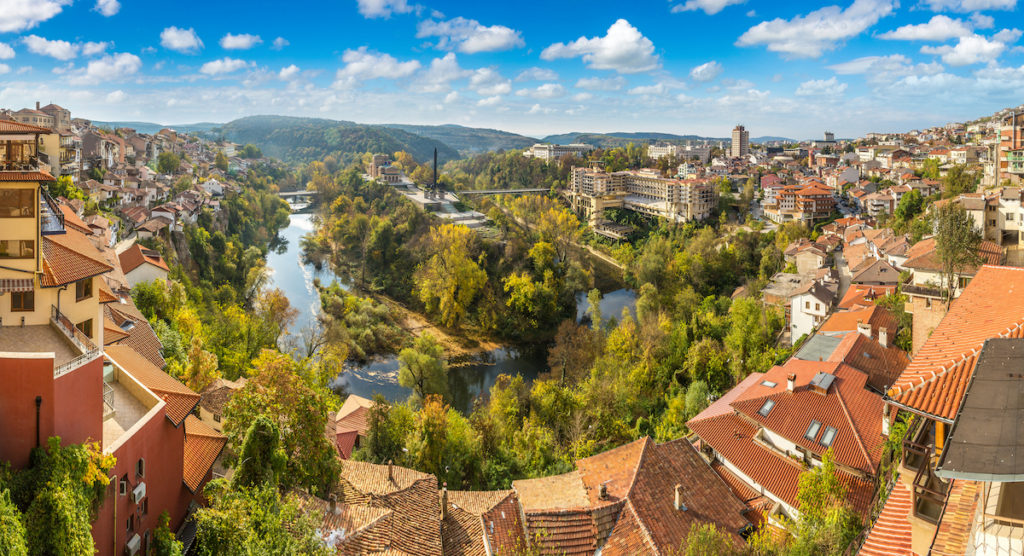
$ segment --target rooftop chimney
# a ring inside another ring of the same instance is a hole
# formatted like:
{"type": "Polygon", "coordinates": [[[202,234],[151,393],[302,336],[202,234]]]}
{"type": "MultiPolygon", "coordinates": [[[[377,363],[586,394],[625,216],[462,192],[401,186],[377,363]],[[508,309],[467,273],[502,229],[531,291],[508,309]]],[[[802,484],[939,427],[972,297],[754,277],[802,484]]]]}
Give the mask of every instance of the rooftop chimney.
{"type": "Polygon", "coordinates": [[[795,388],[795,382],[796,376],[793,372],[787,375],[787,390],[790,392],[794,392],[795,388]]]}
{"type": "Polygon", "coordinates": [[[883,327],[879,329],[879,334],[878,340],[881,345],[886,348],[889,347],[888,336],[888,329],[883,327]]]}
{"type": "Polygon", "coordinates": [[[40,108],[40,102],[38,101],[36,101],[36,110],[39,110],[40,108]]]}
{"type": "Polygon", "coordinates": [[[340,512],[337,506],[337,496],[334,492],[329,495],[329,513],[337,516],[340,512]]]}
{"type": "Polygon", "coordinates": [[[393,462],[392,460],[388,460],[387,466],[388,474],[388,478],[389,482],[394,480],[393,475],[393,462]]]}
{"type": "Polygon", "coordinates": [[[447,518],[448,508],[448,498],[447,483],[445,482],[442,487],[440,495],[441,517],[442,521],[447,518]]]}
{"type": "Polygon", "coordinates": [[[687,511],[688,509],[683,500],[683,488],[682,484],[676,484],[674,491],[675,496],[674,505],[675,509],[681,511],[687,511]]]}
{"type": "Polygon", "coordinates": [[[599,485],[599,499],[602,500],[606,500],[608,497],[607,486],[604,482],[599,485]]]}
{"type": "Polygon", "coordinates": [[[858,321],[857,326],[857,332],[862,335],[869,338],[871,337],[871,326],[869,323],[865,323],[861,321],[858,321]]]}
{"type": "Polygon", "coordinates": [[[891,420],[891,412],[890,407],[887,403],[883,406],[882,427],[882,435],[888,436],[890,430],[891,420]]]}

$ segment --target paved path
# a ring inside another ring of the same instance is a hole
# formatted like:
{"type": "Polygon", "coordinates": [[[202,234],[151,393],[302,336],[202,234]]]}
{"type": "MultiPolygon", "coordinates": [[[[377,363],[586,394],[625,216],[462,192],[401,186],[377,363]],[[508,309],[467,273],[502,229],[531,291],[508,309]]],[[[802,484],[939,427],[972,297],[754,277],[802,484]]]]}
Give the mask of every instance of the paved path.
{"type": "Polygon", "coordinates": [[[842,253],[843,252],[836,251],[834,255],[839,276],[838,300],[842,300],[851,284],[852,276],[849,268],[842,253]]]}

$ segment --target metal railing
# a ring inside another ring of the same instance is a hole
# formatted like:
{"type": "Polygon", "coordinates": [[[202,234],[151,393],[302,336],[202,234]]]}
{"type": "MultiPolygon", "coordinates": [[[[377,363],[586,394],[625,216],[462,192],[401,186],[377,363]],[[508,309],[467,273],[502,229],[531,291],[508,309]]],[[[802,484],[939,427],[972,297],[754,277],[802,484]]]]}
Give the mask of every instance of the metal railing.
{"type": "Polygon", "coordinates": [[[65,233],[64,213],[60,209],[56,202],[43,188],[40,188],[40,230],[43,235],[65,233]]]}
{"type": "Polygon", "coordinates": [[[58,377],[77,368],[101,355],[101,350],[80,330],[64,315],[55,306],[51,306],[51,324],[68,338],[70,342],[78,348],[81,354],[69,361],[54,368],[54,378],[58,377]]]}
{"type": "Polygon", "coordinates": [[[109,407],[113,409],[114,405],[114,390],[108,383],[104,382],[103,385],[103,393],[102,395],[104,403],[109,407]]]}

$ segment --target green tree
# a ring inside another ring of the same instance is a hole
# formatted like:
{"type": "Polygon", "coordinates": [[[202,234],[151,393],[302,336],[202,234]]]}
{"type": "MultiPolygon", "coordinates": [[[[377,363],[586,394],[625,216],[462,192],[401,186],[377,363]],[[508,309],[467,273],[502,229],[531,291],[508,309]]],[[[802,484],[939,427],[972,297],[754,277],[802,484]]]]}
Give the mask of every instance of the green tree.
{"type": "Polygon", "coordinates": [[[797,497],[797,503],[800,514],[795,527],[791,529],[793,541],[790,547],[790,554],[824,555],[841,555],[859,531],[861,525],[859,517],[846,502],[846,490],[838,478],[832,450],[830,447],[822,457],[822,465],[800,475],[797,497]]]}
{"type": "Polygon", "coordinates": [[[923,208],[923,198],[918,190],[914,189],[904,194],[896,208],[893,215],[899,222],[904,223],[908,222],[922,212],[923,208]]]}
{"type": "Polygon", "coordinates": [[[941,268],[941,277],[944,297],[948,308],[955,297],[961,277],[964,272],[977,266],[980,261],[978,251],[982,238],[972,219],[959,203],[947,202],[938,209],[937,213],[935,234],[936,252],[941,268]]]}
{"type": "Polygon", "coordinates": [[[694,522],[691,526],[683,545],[680,556],[727,556],[740,554],[726,533],[718,530],[713,523],[704,523],[694,522]]]}
{"type": "Polygon", "coordinates": [[[452,224],[444,224],[431,229],[429,239],[428,258],[416,271],[416,288],[419,298],[426,306],[429,312],[438,313],[442,324],[449,327],[457,327],[468,311],[471,304],[487,281],[486,273],[471,256],[475,241],[475,232],[466,227],[452,224]]]}
{"type": "Polygon", "coordinates": [[[367,412],[367,432],[366,439],[353,454],[353,459],[381,464],[391,461],[400,462],[404,459],[403,451],[405,439],[414,426],[413,414],[407,405],[390,405],[382,395],[378,394],[374,398],[373,404],[367,412]]]}
{"type": "Polygon", "coordinates": [[[64,197],[70,200],[85,200],[87,197],[85,193],[72,182],[71,176],[61,176],[55,181],[47,183],[47,188],[50,195],[55,198],[60,197],[64,197]]]}
{"type": "Polygon", "coordinates": [[[207,485],[205,492],[211,499],[211,506],[199,510],[195,513],[197,526],[196,544],[201,556],[248,556],[257,554],[304,555],[314,555],[325,556],[330,553],[317,532],[316,512],[307,512],[300,507],[294,495],[283,496],[277,489],[272,487],[229,489],[220,479],[207,485]]]}
{"type": "Polygon", "coordinates": [[[215,156],[215,166],[223,172],[227,172],[229,167],[229,161],[227,157],[223,151],[218,151],[215,156]]]}
{"type": "Polygon", "coordinates": [[[151,552],[154,556],[182,556],[183,544],[177,540],[174,534],[169,527],[170,517],[168,512],[165,511],[160,514],[158,527],[154,530],[153,541],[151,552]]]}
{"type": "Polygon", "coordinates": [[[937,180],[940,178],[939,159],[928,158],[923,163],[921,177],[925,179],[937,180]]]}
{"type": "Polygon", "coordinates": [[[10,493],[6,488],[0,488],[0,556],[27,556],[26,532],[21,513],[11,500],[10,493]]]}
{"type": "Polygon", "coordinates": [[[232,479],[232,487],[255,487],[267,485],[276,487],[287,463],[287,457],[280,445],[280,432],[275,422],[264,415],[260,415],[252,423],[248,429],[242,447],[236,472],[232,479]]]}
{"type": "Polygon", "coordinates": [[[978,179],[975,173],[967,170],[966,165],[955,165],[948,170],[947,174],[943,179],[943,197],[955,197],[965,193],[971,193],[975,191],[978,179]]]}
{"type": "Polygon", "coordinates": [[[558,380],[560,385],[564,386],[567,382],[574,383],[582,378],[591,367],[598,354],[597,338],[592,330],[576,323],[572,319],[567,319],[559,326],[555,336],[554,344],[549,350],[547,360],[551,376],[558,380]]]}
{"type": "Polygon", "coordinates": [[[336,483],[340,470],[335,448],[324,435],[331,393],[321,383],[307,362],[297,362],[290,357],[277,351],[263,350],[252,363],[254,373],[242,388],[233,397],[225,409],[224,432],[234,453],[240,453],[251,424],[262,414],[275,419],[281,438],[280,445],[287,457],[286,471],[281,476],[281,488],[286,489],[299,486],[324,494],[336,483]]]}
{"type": "Polygon", "coordinates": [[[158,154],[157,171],[162,174],[175,174],[179,168],[181,161],[177,154],[169,151],[165,151],[158,154]]]}
{"type": "Polygon", "coordinates": [[[603,327],[603,321],[600,303],[602,299],[602,295],[600,290],[596,288],[589,290],[587,297],[588,303],[587,314],[590,316],[592,329],[599,332],[603,327]]]}
{"type": "Polygon", "coordinates": [[[448,371],[443,348],[436,338],[429,332],[416,338],[413,346],[402,350],[399,354],[399,373],[398,380],[400,385],[413,390],[413,399],[421,401],[431,394],[443,395],[447,392],[448,382],[448,371]]]}

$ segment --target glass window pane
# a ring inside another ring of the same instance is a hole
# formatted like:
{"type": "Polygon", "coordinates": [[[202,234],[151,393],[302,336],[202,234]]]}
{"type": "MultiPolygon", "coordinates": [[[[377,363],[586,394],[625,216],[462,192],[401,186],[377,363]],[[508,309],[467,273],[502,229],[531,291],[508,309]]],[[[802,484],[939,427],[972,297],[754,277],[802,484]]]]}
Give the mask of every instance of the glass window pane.
{"type": "Polygon", "coordinates": [[[812,420],[804,436],[809,440],[814,440],[822,424],[816,420],[812,420]]]}
{"type": "Polygon", "coordinates": [[[837,430],[832,426],[827,427],[822,435],[821,444],[827,447],[831,446],[833,442],[836,435],[837,430]]]}

